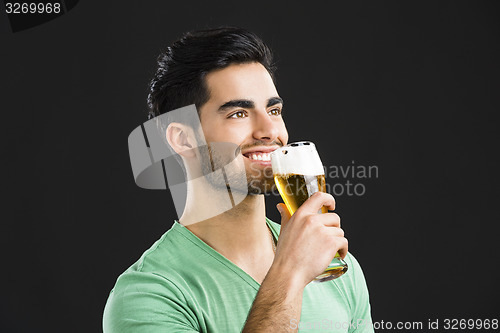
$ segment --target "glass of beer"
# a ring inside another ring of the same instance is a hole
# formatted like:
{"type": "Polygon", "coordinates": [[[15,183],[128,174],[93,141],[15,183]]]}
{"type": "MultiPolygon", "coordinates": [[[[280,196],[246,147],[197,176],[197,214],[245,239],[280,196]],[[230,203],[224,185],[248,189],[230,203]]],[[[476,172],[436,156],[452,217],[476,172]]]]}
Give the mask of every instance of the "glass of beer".
{"type": "MultiPolygon", "coordinates": [[[[289,144],[278,149],[271,153],[271,160],[274,179],[279,192],[289,211],[292,215],[312,194],[319,191],[326,192],[325,176],[323,166],[315,146],[312,142],[304,141],[289,144]]],[[[337,252],[335,257],[322,274],[316,277],[312,282],[323,282],[332,280],[344,274],[348,268],[347,264],[337,252]]],[[[325,206],[317,213],[327,213],[328,211],[325,206]]]]}

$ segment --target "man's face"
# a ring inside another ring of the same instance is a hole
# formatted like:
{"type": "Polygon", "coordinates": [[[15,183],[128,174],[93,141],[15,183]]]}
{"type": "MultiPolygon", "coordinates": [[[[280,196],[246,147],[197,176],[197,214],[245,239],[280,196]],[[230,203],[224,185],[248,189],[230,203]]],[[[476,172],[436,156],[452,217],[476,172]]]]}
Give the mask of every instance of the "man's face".
{"type": "Polygon", "coordinates": [[[283,104],[270,75],[260,63],[233,64],[223,69],[210,72],[206,77],[206,82],[210,96],[209,100],[200,109],[200,119],[206,142],[227,142],[232,143],[240,147],[247,177],[248,188],[249,194],[258,194],[265,193],[271,189],[273,184],[271,164],[269,154],[277,148],[288,143],[288,134],[281,113],[283,104]]]}

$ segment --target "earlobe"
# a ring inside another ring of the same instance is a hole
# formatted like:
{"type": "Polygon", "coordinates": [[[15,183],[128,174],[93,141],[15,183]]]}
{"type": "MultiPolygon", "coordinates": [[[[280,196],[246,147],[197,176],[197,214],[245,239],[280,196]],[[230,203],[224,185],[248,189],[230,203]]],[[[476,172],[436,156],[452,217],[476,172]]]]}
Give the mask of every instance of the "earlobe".
{"type": "Polygon", "coordinates": [[[191,128],[183,124],[177,123],[170,123],[167,128],[165,133],[167,141],[174,151],[178,154],[184,157],[195,157],[194,145],[192,141],[193,135],[191,128]]]}

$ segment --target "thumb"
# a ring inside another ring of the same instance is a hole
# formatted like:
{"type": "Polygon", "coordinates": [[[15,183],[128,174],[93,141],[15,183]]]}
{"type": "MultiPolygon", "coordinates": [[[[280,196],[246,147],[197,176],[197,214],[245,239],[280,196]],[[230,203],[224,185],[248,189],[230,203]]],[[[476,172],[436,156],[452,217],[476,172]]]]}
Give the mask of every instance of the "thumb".
{"type": "Polygon", "coordinates": [[[288,209],[284,203],[279,203],[278,205],[277,203],[277,208],[280,213],[281,217],[281,227],[283,227],[287,224],[291,217],[291,215],[288,210],[288,209]]]}

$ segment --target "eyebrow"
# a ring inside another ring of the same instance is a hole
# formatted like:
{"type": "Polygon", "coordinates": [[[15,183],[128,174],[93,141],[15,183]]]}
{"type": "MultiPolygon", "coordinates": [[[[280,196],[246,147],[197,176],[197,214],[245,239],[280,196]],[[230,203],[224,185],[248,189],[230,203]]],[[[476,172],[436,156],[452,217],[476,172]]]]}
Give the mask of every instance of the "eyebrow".
{"type": "MultiPolygon", "coordinates": [[[[219,107],[218,112],[223,112],[227,110],[228,109],[236,107],[247,108],[253,108],[255,107],[255,103],[251,100],[241,99],[237,99],[239,100],[232,100],[225,103],[219,107]]],[[[265,107],[270,107],[277,104],[283,104],[283,99],[279,97],[271,97],[267,102],[267,106],[265,107]]]]}
{"type": "Polygon", "coordinates": [[[269,99],[266,107],[270,107],[277,104],[283,104],[283,99],[279,97],[273,97],[269,99]]]}

